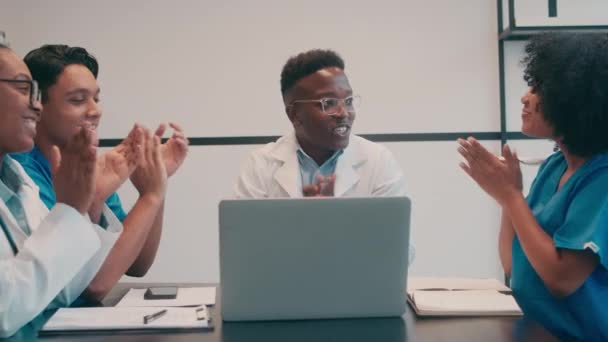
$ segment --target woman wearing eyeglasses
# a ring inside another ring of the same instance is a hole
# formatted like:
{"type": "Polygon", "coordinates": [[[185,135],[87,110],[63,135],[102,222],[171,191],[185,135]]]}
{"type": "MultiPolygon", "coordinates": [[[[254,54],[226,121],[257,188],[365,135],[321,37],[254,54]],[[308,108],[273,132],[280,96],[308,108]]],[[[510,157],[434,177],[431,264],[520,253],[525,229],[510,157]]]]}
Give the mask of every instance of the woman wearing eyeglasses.
{"type": "Polygon", "coordinates": [[[502,207],[502,219],[499,237],[499,253],[504,270],[510,277],[515,297],[526,315],[540,322],[561,338],[567,340],[608,340],[608,96],[608,34],[547,34],[532,39],[526,47],[524,78],[531,88],[522,98],[522,132],[529,136],[552,139],[560,148],[541,165],[527,197],[522,194],[522,177],[516,154],[505,145],[502,160],[487,151],[475,139],[459,140],[459,151],[467,161],[460,166],[502,207]]]}
{"type": "Polygon", "coordinates": [[[42,107],[36,82],[32,80],[28,67],[9,49],[0,43],[0,200],[0,287],[0,337],[10,336],[48,307],[52,307],[53,299],[61,297],[67,303],[73,301],[89,283],[97,271],[122,230],[122,226],[109,210],[103,213],[106,222],[105,229],[93,224],[85,217],[93,198],[95,166],[95,133],[82,129],[63,150],[54,149],[54,181],[57,193],[57,204],[49,211],[39,197],[38,189],[19,164],[7,154],[27,151],[31,149],[42,107]]]}

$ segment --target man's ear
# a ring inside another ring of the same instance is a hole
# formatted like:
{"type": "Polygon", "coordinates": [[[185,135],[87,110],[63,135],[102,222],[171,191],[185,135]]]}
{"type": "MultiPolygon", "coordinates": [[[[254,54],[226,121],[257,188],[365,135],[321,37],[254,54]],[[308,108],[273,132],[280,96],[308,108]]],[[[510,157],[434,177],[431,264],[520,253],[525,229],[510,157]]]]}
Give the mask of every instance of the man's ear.
{"type": "Polygon", "coordinates": [[[292,106],[287,106],[285,107],[285,111],[290,121],[291,121],[294,125],[297,119],[297,115],[295,110],[295,106],[291,105],[292,106]]]}
{"type": "Polygon", "coordinates": [[[294,127],[298,126],[300,122],[296,108],[296,107],[292,102],[295,98],[296,94],[294,94],[296,86],[295,86],[287,90],[283,95],[283,102],[285,106],[285,111],[290,121],[294,127]]]}

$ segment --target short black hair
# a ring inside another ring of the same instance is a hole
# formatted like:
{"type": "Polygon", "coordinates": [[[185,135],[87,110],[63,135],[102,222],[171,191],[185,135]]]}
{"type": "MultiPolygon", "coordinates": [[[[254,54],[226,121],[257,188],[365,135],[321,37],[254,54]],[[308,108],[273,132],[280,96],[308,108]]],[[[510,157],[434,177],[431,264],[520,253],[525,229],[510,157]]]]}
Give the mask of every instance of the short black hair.
{"type": "Polygon", "coordinates": [[[70,47],[67,45],[42,45],[44,46],[31,51],[25,56],[24,61],[28,67],[34,79],[38,82],[42,95],[43,103],[47,98],[47,91],[56,81],[66,66],[76,64],[82,65],[89,69],[96,79],[99,71],[99,66],[97,60],[85,49],[81,47],[70,47]]]}
{"type": "Polygon", "coordinates": [[[335,52],[331,50],[314,49],[306,52],[301,53],[288,59],[281,72],[281,92],[283,95],[301,79],[322,69],[330,67],[335,67],[345,70],[345,64],[342,58],[335,52]]]}
{"type": "Polygon", "coordinates": [[[526,55],[522,61],[525,66],[524,79],[539,97],[541,108],[546,121],[553,126],[555,137],[561,137],[564,145],[571,154],[587,157],[608,151],[608,34],[592,33],[546,33],[532,38],[525,47],[526,55]]]}

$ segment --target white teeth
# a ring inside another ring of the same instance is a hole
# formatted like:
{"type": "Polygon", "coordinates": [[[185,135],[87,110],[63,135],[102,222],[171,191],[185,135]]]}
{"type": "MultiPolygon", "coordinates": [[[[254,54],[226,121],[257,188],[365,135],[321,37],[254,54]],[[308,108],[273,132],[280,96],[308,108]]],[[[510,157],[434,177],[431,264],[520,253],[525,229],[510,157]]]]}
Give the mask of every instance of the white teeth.
{"type": "Polygon", "coordinates": [[[26,125],[34,128],[36,127],[36,120],[35,120],[32,118],[24,118],[24,123],[25,121],[26,125]]]}
{"type": "Polygon", "coordinates": [[[340,126],[334,129],[334,133],[338,134],[339,135],[343,136],[347,133],[348,127],[344,126],[340,126]]]}

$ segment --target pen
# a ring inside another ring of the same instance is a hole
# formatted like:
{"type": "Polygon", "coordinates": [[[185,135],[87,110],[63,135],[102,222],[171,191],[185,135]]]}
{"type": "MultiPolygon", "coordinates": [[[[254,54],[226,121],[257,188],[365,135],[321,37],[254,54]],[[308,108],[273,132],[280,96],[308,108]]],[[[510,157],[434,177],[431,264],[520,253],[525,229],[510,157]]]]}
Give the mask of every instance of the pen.
{"type": "Polygon", "coordinates": [[[143,323],[146,324],[147,324],[161,317],[167,313],[167,309],[164,309],[160,311],[149,315],[145,315],[143,318],[143,323]]]}

